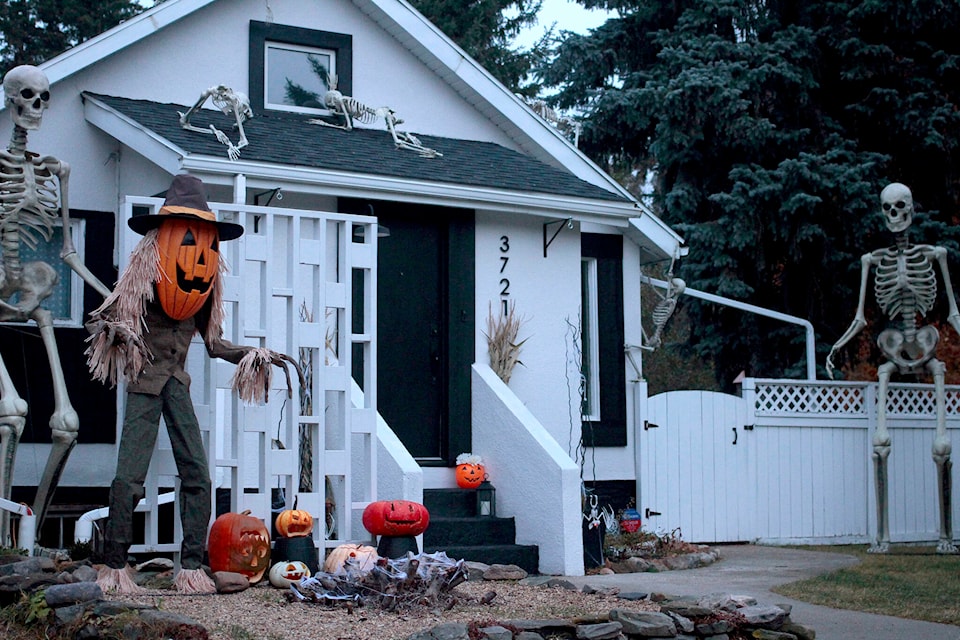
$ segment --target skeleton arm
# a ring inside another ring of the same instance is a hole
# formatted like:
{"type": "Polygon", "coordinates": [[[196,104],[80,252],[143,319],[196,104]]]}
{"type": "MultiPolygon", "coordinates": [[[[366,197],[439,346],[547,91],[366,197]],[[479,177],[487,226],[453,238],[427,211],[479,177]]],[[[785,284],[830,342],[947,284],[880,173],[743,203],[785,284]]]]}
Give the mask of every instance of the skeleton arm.
{"type": "Polygon", "coordinates": [[[948,303],[948,313],[947,320],[957,333],[960,334],[960,311],[958,308],[947,264],[947,250],[943,247],[937,246],[933,248],[932,256],[937,262],[940,268],[948,303]]]}
{"type": "Polygon", "coordinates": [[[854,320],[845,332],[833,346],[826,360],[826,367],[828,375],[832,380],[834,371],[833,358],[837,352],[859,333],[866,326],[865,313],[865,305],[870,269],[876,263],[873,254],[864,254],[861,258],[861,278],[858,305],[854,320]]]}
{"type": "Polygon", "coordinates": [[[62,260],[88,284],[105,298],[110,295],[110,290],[92,273],[80,259],[73,244],[70,229],[70,220],[68,200],[68,187],[70,168],[67,163],[50,158],[50,162],[57,165],[54,171],[60,181],[61,212],[63,227],[63,246],[60,254],[62,260]]]}

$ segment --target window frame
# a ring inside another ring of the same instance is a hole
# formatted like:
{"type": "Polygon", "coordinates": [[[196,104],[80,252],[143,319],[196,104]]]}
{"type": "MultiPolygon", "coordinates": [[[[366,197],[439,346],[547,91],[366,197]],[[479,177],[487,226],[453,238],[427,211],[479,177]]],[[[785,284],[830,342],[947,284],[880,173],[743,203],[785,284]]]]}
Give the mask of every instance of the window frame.
{"type": "Polygon", "coordinates": [[[581,258],[582,295],[581,300],[581,373],[583,377],[583,393],[581,415],[582,421],[601,421],[599,352],[597,258],[585,256],[581,258]]]}
{"type": "Polygon", "coordinates": [[[599,421],[583,416],[581,437],[584,447],[610,447],[627,445],[626,369],[624,315],[623,241],[622,235],[581,233],[581,258],[595,259],[597,267],[596,293],[598,370],[599,399],[599,421]]]}
{"type": "Polygon", "coordinates": [[[337,89],[345,95],[352,95],[352,35],[254,21],[250,21],[249,50],[249,96],[251,107],[254,113],[269,111],[279,113],[322,115],[329,114],[329,110],[304,107],[280,106],[268,103],[266,94],[267,54],[267,46],[273,45],[332,52],[334,56],[335,73],[337,77],[337,89]]]}
{"type": "MultiPolygon", "coordinates": [[[[68,300],[68,315],[57,315],[55,310],[49,308],[44,300],[40,305],[54,312],[53,323],[55,327],[79,328],[83,327],[84,307],[84,290],[85,284],[81,277],[61,259],[51,261],[39,256],[25,244],[21,243],[20,258],[22,264],[39,260],[47,263],[57,271],[60,280],[55,287],[69,287],[68,300]]],[[[78,256],[83,263],[86,235],[86,223],[85,219],[70,218],[70,236],[78,256]]],[[[62,219],[58,219],[53,223],[54,233],[61,229],[61,233],[47,241],[40,238],[37,244],[52,245],[58,255],[62,242],[62,219]]],[[[0,322],[4,325],[22,325],[22,322],[0,322]]]]}

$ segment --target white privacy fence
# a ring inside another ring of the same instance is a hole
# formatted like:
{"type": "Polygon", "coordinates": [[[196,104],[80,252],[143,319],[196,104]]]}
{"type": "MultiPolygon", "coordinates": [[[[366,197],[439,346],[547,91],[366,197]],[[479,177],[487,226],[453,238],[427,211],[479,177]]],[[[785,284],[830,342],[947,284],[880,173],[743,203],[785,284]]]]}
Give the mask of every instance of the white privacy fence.
{"type": "MultiPolygon", "coordinates": [[[[877,414],[877,383],[745,379],[741,397],[704,391],[671,392],[647,398],[644,382],[637,385],[637,501],[647,529],[670,532],[678,527],[685,540],[711,542],[754,540],[797,543],[862,542],[872,540],[876,530],[876,510],[871,443],[877,414]]],[[[935,427],[935,400],[932,384],[891,384],[888,400],[888,426],[893,441],[889,464],[890,537],[894,542],[937,541],[939,533],[936,470],[931,454],[935,427]]],[[[947,387],[947,429],[957,453],[960,424],[960,387],[947,387]]],[[[953,501],[953,522],[959,522],[960,503],[953,501]]],[[[953,477],[955,487],[960,479],[955,466],[953,477]]]]}
{"type": "MultiPolygon", "coordinates": [[[[314,514],[318,521],[313,533],[316,545],[331,547],[352,539],[369,539],[361,524],[362,509],[376,498],[376,366],[374,345],[376,309],[376,233],[373,218],[332,213],[210,202],[219,219],[242,223],[246,231],[240,239],[221,243],[220,250],[230,269],[225,279],[226,320],[223,337],[237,344],[266,347],[292,356],[305,366],[307,386],[300,390],[292,368],[293,398],[288,400],[283,372],[277,367],[266,404],[246,407],[229,388],[235,365],[208,357],[199,336],[194,338],[187,364],[192,379],[191,392],[217,488],[229,492],[229,511],[249,510],[271,527],[274,497],[281,496],[287,509],[297,497],[298,507],[314,514]],[[351,374],[358,376],[361,391],[351,403],[351,374]]],[[[158,495],[174,486],[177,473],[166,431],[162,427],[146,483],[146,537],[132,552],[178,552],[181,533],[176,503],[172,538],[158,527],[158,495]]],[[[121,268],[140,237],[127,228],[126,219],[135,213],[156,214],[162,199],[129,197],[125,202],[119,233],[121,268]]],[[[123,389],[118,395],[118,440],[124,401],[123,389]]]]}

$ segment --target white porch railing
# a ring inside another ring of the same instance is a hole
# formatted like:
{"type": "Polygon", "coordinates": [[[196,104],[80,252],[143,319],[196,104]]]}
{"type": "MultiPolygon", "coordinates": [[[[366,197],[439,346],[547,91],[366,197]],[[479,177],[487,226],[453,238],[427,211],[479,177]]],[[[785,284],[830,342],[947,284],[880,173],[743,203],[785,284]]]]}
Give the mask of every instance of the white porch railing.
{"type": "MultiPolygon", "coordinates": [[[[313,513],[321,523],[329,502],[336,508],[333,530],[326,537],[323,526],[314,527],[315,544],[330,548],[349,540],[370,540],[361,523],[362,509],[376,498],[377,443],[376,430],[376,223],[372,218],[333,213],[218,203],[209,203],[220,219],[242,223],[247,232],[240,239],[220,244],[221,254],[232,269],[225,279],[226,323],[223,336],[239,345],[264,346],[312,362],[307,374],[312,405],[301,410],[297,389],[288,401],[284,376],[277,369],[267,403],[261,406],[243,406],[228,386],[235,365],[209,359],[199,338],[195,339],[187,363],[192,380],[191,393],[218,488],[230,490],[229,511],[248,510],[271,526],[273,489],[280,489],[289,508],[297,495],[299,508],[313,513]],[[313,444],[308,473],[312,489],[301,493],[299,446],[301,427],[313,444]],[[351,400],[352,376],[360,372],[359,393],[351,400]]],[[[174,533],[160,532],[158,512],[162,490],[174,486],[177,473],[166,432],[162,428],[146,482],[144,542],[133,546],[131,552],[178,552],[181,535],[178,505],[174,502],[174,533]]],[[[129,197],[125,202],[119,228],[119,254],[124,262],[140,238],[127,228],[126,221],[134,212],[152,214],[163,204],[161,199],[129,197]]],[[[123,388],[118,395],[118,439],[123,416],[123,388]]]]}
{"type": "MultiPolygon", "coordinates": [[[[793,543],[868,542],[875,534],[876,506],[870,445],[876,421],[877,383],[748,379],[743,382],[742,397],[695,391],[675,392],[639,399],[637,441],[638,500],[648,528],[670,530],[679,527],[685,539],[704,541],[756,540],[793,543]]],[[[889,466],[890,529],[893,542],[937,541],[939,530],[935,466],[931,454],[935,424],[935,398],[931,384],[891,384],[888,400],[888,425],[893,442],[889,466]]],[[[957,454],[960,425],[960,387],[947,387],[947,428],[957,454]]],[[[954,499],[953,522],[958,522],[960,503],[954,499]]],[[[960,477],[955,465],[953,479],[955,487],[960,477]]]]}

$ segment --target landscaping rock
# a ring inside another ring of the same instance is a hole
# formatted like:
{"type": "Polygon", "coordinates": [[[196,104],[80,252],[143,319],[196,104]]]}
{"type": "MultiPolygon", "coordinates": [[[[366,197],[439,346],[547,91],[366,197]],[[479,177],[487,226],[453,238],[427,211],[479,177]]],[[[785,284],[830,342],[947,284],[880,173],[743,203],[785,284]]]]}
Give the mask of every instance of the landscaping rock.
{"type": "Polygon", "coordinates": [[[483,576],[484,580],[522,580],[528,576],[527,572],[518,566],[510,564],[493,564],[484,572],[483,576]]]}
{"type": "Polygon", "coordinates": [[[583,625],[576,625],[576,637],[580,640],[614,640],[620,637],[620,633],[622,626],[619,622],[612,621],[604,623],[583,625]]]}
{"type": "Polygon", "coordinates": [[[225,594],[242,592],[250,587],[249,579],[244,575],[239,573],[223,571],[213,572],[213,578],[217,591],[225,594]]]}
{"type": "Polygon", "coordinates": [[[657,612],[635,611],[623,609],[615,609],[610,612],[610,620],[619,622],[622,626],[625,634],[646,637],[673,637],[677,635],[677,629],[672,618],[664,613],[657,612]]]}

